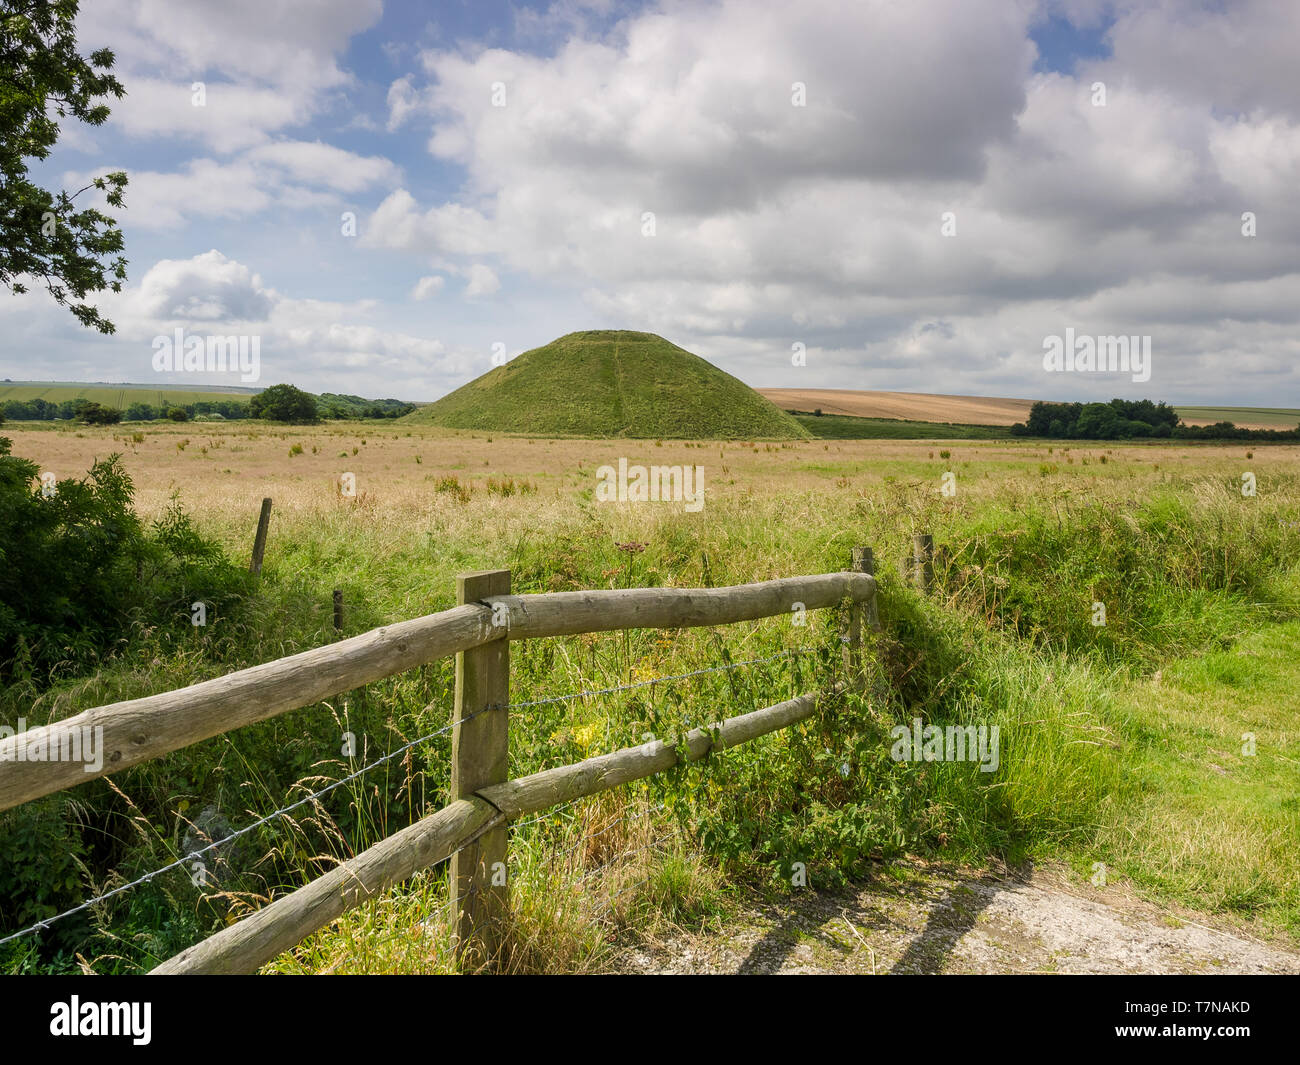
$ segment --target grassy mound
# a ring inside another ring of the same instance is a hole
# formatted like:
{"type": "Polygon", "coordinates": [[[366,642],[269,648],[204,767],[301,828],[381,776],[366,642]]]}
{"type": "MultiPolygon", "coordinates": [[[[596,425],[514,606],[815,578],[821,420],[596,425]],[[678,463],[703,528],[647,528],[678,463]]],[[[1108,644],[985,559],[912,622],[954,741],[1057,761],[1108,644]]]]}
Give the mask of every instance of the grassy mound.
{"type": "Polygon", "coordinates": [[[792,418],[742,382],[695,355],[651,333],[607,330],[570,333],[544,346],[528,351],[409,416],[409,420],[453,428],[522,433],[537,436],[620,437],[674,439],[787,439],[808,437],[808,433],[792,418]]]}

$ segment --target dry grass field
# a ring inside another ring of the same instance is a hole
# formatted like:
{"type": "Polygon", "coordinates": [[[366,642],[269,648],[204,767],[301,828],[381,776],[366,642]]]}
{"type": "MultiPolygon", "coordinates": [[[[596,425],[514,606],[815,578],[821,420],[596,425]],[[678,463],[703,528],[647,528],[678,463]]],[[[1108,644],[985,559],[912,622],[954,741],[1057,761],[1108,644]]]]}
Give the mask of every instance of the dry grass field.
{"type": "Polygon", "coordinates": [[[1001,426],[1010,426],[1027,418],[1033,400],[1007,398],[956,396],[899,392],[793,388],[759,388],[759,392],[780,408],[807,411],[820,409],[825,413],[864,417],[1001,426]]]}
{"type": "MultiPolygon", "coordinates": [[[[1233,921],[1250,933],[1300,941],[1300,811],[1295,806],[1297,636],[1300,446],[874,440],[759,442],[536,439],[395,423],[350,423],[295,428],[243,423],[98,427],[5,425],[15,452],[60,478],[81,477],[95,460],[120,452],[142,518],[161,518],[176,496],[199,529],[245,566],[263,496],[275,500],[263,580],[242,614],[212,615],[207,636],[195,635],[187,616],[141,633],[95,676],[68,680],[32,700],[10,694],[11,712],[57,715],[172,688],[331,641],[330,591],[346,590],[346,636],[450,606],[455,574],[507,565],[521,590],[734,583],[843,568],[855,543],[876,547],[886,629],[881,660],[894,682],[839,731],[783,737],[671,785],[669,793],[713,834],[678,839],[665,856],[631,858],[588,882],[607,845],[635,852],[640,836],[624,833],[629,808],[646,809],[639,834],[658,824],[651,790],[612,793],[518,836],[519,969],[575,972],[610,966],[613,941],[725,921],[731,881],[781,890],[780,863],[796,852],[824,879],[903,854],[1064,864],[1085,880],[1098,860],[1127,891],[1233,921]],[[962,764],[894,764],[877,733],[910,714],[999,723],[1008,746],[997,774],[965,773],[962,764]],[[704,467],[705,507],[595,502],[596,468],[628,463],[704,467]],[[923,530],[961,556],[932,596],[919,597],[901,576],[913,533],[923,530]],[[1111,610],[1104,629],[1087,621],[1098,598],[1111,610]],[[1259,737],[1259,756],[1237,756],[1245,732],[1259,737]],[[356,475],[356,498],[339,493],[341,474],[356,475]],[[1254,474],[1259,497],[1242,497],[1242,474],[1254,474]],[[713,771],[740,783],[715,789],[713,771]]],[[[345,771],[330,760],[340,713],[382,751],[441,725],[447,712],[450,671],[431,667],[190,749],[115,779],[148,820],[180,839],[185,811],[215,801],[238,824],[279,807],[300,785],[345,771]]],[[[521,647],[512,667],[512,697],[524,700],[677,674],[836,638],[833,628],[796,629],[781,618],[717,630],[582,637],[521,647]]],[[[636,694],[529,709],[512,722],[512,773],[559,765],[635,742],[651,713],[728,714],[790,696],[785,669],[720,675],[680,687],[682,704],[641,704],[636,694]]],[[[270,967],[277,972],[427,972],[450,967],[433,918],[446,889],[432,873],[349,915],[270,967]]],[[[352,854],[442,802],[447,752],[433,749],[410,778],[376,780],[332,809],[348,831],[266,836],[263,894],[284,892],[329,868],[321,853],[352,854]]],[[[180,887],[169,897],[140,888],[107,918],[107,932],[85,948],[99,970],[145,968],[209,932],[211,916],[180,887]],[[121,961],[115,944],[134,936],[147,946],[121,961]]],[[[176,857],[164,838],[124,852],[139,871],[176,857]]],[[[15,954],[10,968],[40,965],[15,954]]]]}
{"type": "Polygon", "coordinates": [[[701,520],[708,522],[709,505],[805,493],[859,496],[891,479],[921,484],[930,479],[936,492],[943,472],[956,472],[963,499],[988,500],[1029,490],[1140,494],[1140,488],[1179,478],[1234,477],[1248,469],[1260,475],[1295,471],[1300,446],[1079,443],[1064,447],[1044,441],[799,441],[768,443],[539,439],[386,424],[358,424],[273,428],[236,424],[37,428],[6,426],[15,451],[61,477],[82,475],[94,460],[118,451],[135,483],[139,509],[145,517],[159,514],[174,491],[204,524],[254,523],[261,497],[273,496],[277,515],[341,504],[337,488],[343,472],[355,473],[360,509],[408,524],[452,504],[435,486],[447,476],[470,485],[474,502],[500,503],[487,489],[488,479],[512,478],[530,483],[538,492],[509,501],[515,512],[572,500],[594,488],[596,467],[626,457],[630,463],[703,466],[707,502],[701,520]],[[1038,468],[1045,462],[1058,468],[1047,476],[1038,468]]]}
{"type": "MultiPolygon", "coordinates": [[[[1026,420],[1033,400],[990,397],[951,396],[924,393],[798,388],[759,388],[759,392],[782,409],[808,411],[820,409],[827,414],[919,421],[946,422],[970,425],[1009,426],[1026,420]]],[[[1247,429],[1292,429],[1300,420],[1300,410],[1290,409],[1195,407],[1178,406],[1184,422],[1190,426],[1210,425],[1225,420],[1247,429]]]]}

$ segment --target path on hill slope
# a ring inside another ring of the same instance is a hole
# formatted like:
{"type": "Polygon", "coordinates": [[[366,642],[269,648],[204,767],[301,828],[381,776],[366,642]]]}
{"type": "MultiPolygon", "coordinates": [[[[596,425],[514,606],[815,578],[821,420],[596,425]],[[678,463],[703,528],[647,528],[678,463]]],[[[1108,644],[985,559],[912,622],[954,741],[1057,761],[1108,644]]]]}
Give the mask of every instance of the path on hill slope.
{"type": "Polygon", "coordinates": [[[1035,872],[1027,880],[995,875],[972,876],[946,867],[913,865],[906,879],[879,878],[841,895],[811,892],[775,903],[754,900],[719,933],[680,934],[666,940],[627,947],[618,966],[620,971],[667,974],[710,973],[739,974],[971,974],[1042,973],[1273,974],[1300,973],[1300,952],[1210,925],[1211,917],[1157,908],[1114,889],[1091,890],[1050,872],[1035,872]]]}

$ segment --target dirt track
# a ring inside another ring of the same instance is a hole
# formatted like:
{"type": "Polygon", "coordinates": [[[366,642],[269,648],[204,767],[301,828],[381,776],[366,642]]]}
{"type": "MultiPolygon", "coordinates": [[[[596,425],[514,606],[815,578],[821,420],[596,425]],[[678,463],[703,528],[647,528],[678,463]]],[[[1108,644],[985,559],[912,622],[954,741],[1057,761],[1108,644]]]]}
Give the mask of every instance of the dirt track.
{"type": "Polygon", "coordinates": [[[692,934],[627,949],[621,971],[666,974],[710,973],[793,974],[990,974],[1013,973],[1112,974],[1265,974],[1300,973],[1300,953],[1286,946],[1265,944],[1225,927],[1210,927],[1203,916],[1157,909],[1115,888],[1097,889],[1068,883],[1060,874],[1036,873],[1027,878],[964,875],[958,870],[917,865],[905,879],[881,878],[840,896],[811,892],[772,904],[757,900],[719,933],[692,934]]]}

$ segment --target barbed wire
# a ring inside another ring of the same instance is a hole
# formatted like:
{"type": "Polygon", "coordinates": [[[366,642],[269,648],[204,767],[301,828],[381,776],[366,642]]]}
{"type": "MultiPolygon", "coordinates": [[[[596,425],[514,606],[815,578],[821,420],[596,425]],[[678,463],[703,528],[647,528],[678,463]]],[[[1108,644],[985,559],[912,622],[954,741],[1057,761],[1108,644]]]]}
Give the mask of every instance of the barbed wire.
{"type": "MultiPolygon", "coordinates": [[[[498,709],[522,709],[637,689],[814,653],[816,648],[796,648],[761,658],[726,663],[693,671],[598,689],[584,690],[538,700],[517,703],[488,705],[386,754],[363,767],[290,804],[276,810],[225,836],[145,874],[55,915],[34,922],[25,928],[0,938],[0,946],[48,928],[58,921],[82,912],[178,868],[265,825],[309,804],[419,745],[444,734],[486,712],[498,709]]],[[[543,820],[574,805],[577,799],[551,810],[514,827],[521,828],[543,820]]],[[[585,837],[559,857],[564,858],[589,838],[585,837]]],[[[624,815],[595,835],[603,834],[628,816],[624,815]]]]}
{"type": "Polygon", "coordinates": [[[260,818],[222,838],[210,843],[144,875],[56,915],[38,921],[22,930],[0,938],[0,946],[37,931],[43,931],[55,922],[90,908],[175,869],[262,826],[310,803],[417,746],[441,735],[491,709],[484,707],[386,754],[358,770],[290,804],[260,818]]]}
{"type": "Polygon", "coordinates": [[[546,820],[574,806],[583,799],[590,796],[580,796],[561,805],[551,808],[540,814],[525,821],[513,823],[512,828],[517,831],[521,829],[546,820]]]}

